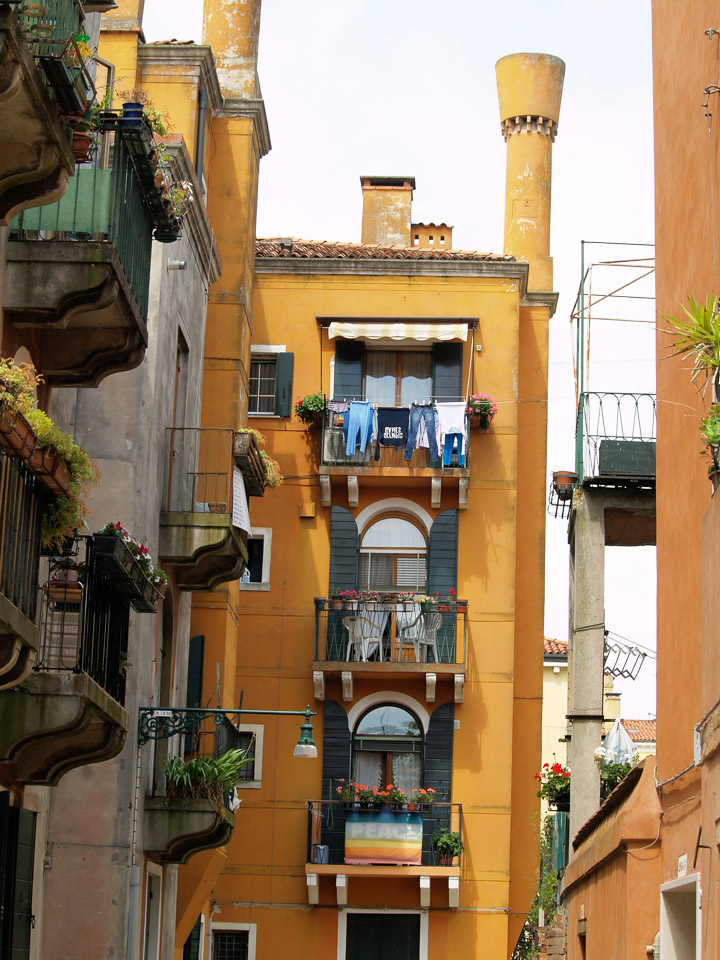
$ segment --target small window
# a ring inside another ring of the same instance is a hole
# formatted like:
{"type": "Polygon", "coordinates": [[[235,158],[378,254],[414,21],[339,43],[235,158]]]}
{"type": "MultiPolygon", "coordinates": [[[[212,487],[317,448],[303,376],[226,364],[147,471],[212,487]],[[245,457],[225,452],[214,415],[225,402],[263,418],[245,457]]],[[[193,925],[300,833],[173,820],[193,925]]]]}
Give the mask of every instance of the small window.
{"type": "Polygon", "coordinates": [[[414,245],[418,245],[419,243],[419,236],[417,233],[415,236],[414,234],[413,243],[414,245]]]}
{"type": "Polygon", "coordinates": [[[252,416],[265,416],[272,415],[286,417],[291,416],[291,397],[293,373],[293,354],[271,346],[251,351],[251,356],[248,389],[248,413],[252,416]]]}
{"type": "Polygon", "coordinates": [[[273,414],[275,410],[276,360],[275,356],[253,357],[250,367],[249,392],[249,413],[256,413],[273,414]]]}
{"type": "Polygon", "coordinates": [[[434,243],[434,237],[433,235],[429,235],[428,240],[429,245],[433,245],[434,243]]]}
{"type": "Polygon", "coordinates": [[[242,590],[269,590],[270,580],[270,561],[272,538],[272,528],[251,528],[248,544],[248,565],[242,575],[239,585],[242,590]]]}
{"type": "Polygon", "coordinates": [[[441,235],[440,237],[440,241],[441,243],[445,243],[445,239],[446,239],[444,235],[441,235]]]}
{"type": "Polygon", "coordinates": [[[249,749],[248,756],[253,759],[241,767],[236,785],[237,789],[259,789],[262,781],[262,763],[264,728],[262,724],[238,724],[237,728],[238,732],[237,746],[242,749],[249,749]]]}
{"type": "Polygon", "coordinates": [[[249,960],[249,931],[215,931],[213,937],[213,960],[249,960]]]}

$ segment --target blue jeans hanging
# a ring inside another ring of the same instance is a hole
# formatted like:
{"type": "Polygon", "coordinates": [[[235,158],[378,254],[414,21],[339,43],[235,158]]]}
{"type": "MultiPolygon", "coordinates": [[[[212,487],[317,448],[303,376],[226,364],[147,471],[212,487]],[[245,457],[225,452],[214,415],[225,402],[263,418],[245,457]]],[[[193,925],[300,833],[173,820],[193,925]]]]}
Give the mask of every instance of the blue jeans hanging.
{"type": "Polygon", "coordinates": [[[432,404],[419,405],[414,403],[410,409],[408,441],[405,448],[404,459],[410,462],[415,445],[420,422],[424,421],[429,443],[430,459],[436,461],[440,459],[437,443],[435,428],[435,419],[434,408],[432,404]]]}
{"type": "Polygon", "coordinates": [[[462,450],[463,435],[459,433],[449,433],[445,435],[443,458],[443,467],[451,467],[451,462],[453,449],[457,439],[458,459],[458,465],[463,468],[465,464],[465,459],[462,450]]]}
{"type": "Polygon", "coordinates": [[[358,442],[360,445],[360,453],[364,455],[367,442],[372,437],[373,415],[373,408],[369,401],[352,401],[345,419],[344,428],[346,443],[346,456],[353,456],[358,442]]]}

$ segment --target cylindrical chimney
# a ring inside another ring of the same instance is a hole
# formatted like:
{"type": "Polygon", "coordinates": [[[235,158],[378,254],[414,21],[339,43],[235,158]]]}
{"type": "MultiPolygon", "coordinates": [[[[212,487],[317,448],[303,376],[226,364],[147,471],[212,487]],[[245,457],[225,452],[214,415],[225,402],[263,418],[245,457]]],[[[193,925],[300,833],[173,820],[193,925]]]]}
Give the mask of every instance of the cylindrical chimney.
{"type": "Polygon", "coordinates": [[[256,99],[260,97],[257,79],[257,65],[261,4],[261,0],[204,0],[203,13],[203,43],[211,46],[216,59],[216,68],[222,94],[228,98],[256,99]]]}
{"type": "Polygon", "coordinates": [[[411,206],[415,181],[415,177],[360,176],[363,193],[363,204],[361,238],[361,243],[373,243],[388,246],[411,246],[411,206]]]}
{"type": "Polygon", "coordinates": [[[530,264],[528,287],[537,291],[548,291],[553,289],[553,267],[550,251],[551,175],[551,149],[557,130],[565,69],[565,63],[557,57],[544,54],[522,53],[506,56],[496,63],[496,72],[502,132],[507,144],[507,159],[504,252],[530,264]]]}

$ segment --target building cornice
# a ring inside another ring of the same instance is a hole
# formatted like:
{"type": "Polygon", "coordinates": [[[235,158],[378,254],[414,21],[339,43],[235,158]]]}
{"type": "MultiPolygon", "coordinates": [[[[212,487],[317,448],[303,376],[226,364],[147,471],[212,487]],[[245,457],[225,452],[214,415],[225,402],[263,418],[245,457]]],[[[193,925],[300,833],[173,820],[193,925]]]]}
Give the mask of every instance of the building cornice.
{"type": "Polygon", "coordinates": [[[324,258],[320,259],[302,258],[256,257],[255,264],[256,274],[265,274],[377,276],[478,277],[518,281],[520,298],[524,300],[527,294],[526,288],[529,265],[523,262],[473,261],[425,260],[373,259],[365,258],[356,260],[324,258]]]}
{"type": "Polygon", "coordinates": [[[215,67],[215,58],[209,45],[160,43],[158,44],[144,44],[138,47],[138,61],[141,66],[154,66],[170,64],[174,67],[181,66],[196,70],[200,85],[205,89],[208,96],[208,105],[212,113],[219,110],[222,104],[222,97],[215,67]]]}
{"type": "Polygon", "coordinates": [[[257,134],[261,157],[267,155],[271,149],[271,142],[264,99],[226,98],[214,115],[223,118],[230,118],[247,117],[253,120],[257,134]]]}
{"type": "Polygon", "coordinates": [[[522,298],[522,306],[544,306],[548,311],[550,317],[554,316],[557,308],[557,304],[559,296],[558,292],[531,291],[527,291],[522,298]]]}

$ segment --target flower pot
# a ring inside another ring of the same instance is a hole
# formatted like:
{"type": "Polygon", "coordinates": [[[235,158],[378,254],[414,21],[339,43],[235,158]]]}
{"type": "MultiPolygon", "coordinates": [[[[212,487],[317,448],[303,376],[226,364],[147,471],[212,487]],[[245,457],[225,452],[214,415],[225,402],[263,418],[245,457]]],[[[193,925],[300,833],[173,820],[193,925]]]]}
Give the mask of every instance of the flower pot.
{"type": "Polygon", "coordinates": [[[549,799],[548,804],[549,808],[558,812],[562,811],[566,812],[570,810],[570,802],[569,798],[559,798],[555,799],[549,799]]]}
{"type": "Polygon", "coordinates": [[[409,802],[407,805],[407,810],[411,812],[414,812],[418,806],[419,805],[415,802],[409,802]]]}
{"type": "Polygon", "coordinates": [[[73,136],[72,145],[74,157],[77,163],[89,162],[93,144],[93,137],[88,133],[81,131],[74,131],[73,136]]]}
{"type": "Polygon", "coordinates": [[[566,501],[572,498],[574,487],[578,480],[578,475],[570,471],[553,471],[553,488],[558,499],[562,501],[566,501]]]}
{"type": "Polygon", "coordinates": [[[456,601],[456,606],[457,612],[466,612],[468,609],[468,601],[463,600],[456,601]]]}
{"type": "Polygon", "coordinates": [[[450,605],[447,603],[439,603],[437,606],[437,611],[440,613],[446,613],[450,612],[450,605]]]}
{"type": "Polygon", "coordinates": [[[344,606],[344,601],[336,599],[331,599],[330,605],[332,610],[342,611],[344,606]]]}
{"type": "Polygon", "coordinates": [[[488,431],[490,427],[487,416],[481,413],[469,412],[467,418],[470,429],[481,429],[485,431],[488,431]]]}
{"type": "Polygon", "coordinates": [[[67,464],[58,453],[50,447],[37,447],[27,461],[28,468],[43,480],[46,486],[54,493],[59,495],[67,493],[71,478],[70,470],[67,464]]]}
{"type": "Polygon", "coordinates": [[[33,453],[37,444],[37,438],[30,425],[21,414],[10,410],[0,405],[0,446],[12,455],[27,458],[33,453]]]}
{"type": "Polygon", "coordinates": [[[449,854],[440,854],[439,857],[440,865],[442,866],[451,867],[453,864],[454,856],[449,854]]]}
{"type": "Polygon", "coordinates": [[[708,479],[712,482],[713,496],[717,490],[720,483],[720,469],[715,470],[708,471],[708,479]]]}
{"type": "Polygon", "coordinates": [[[80,583],[62,583],[55,582],[44,585],[43,590],[49,601],[57,603],[80,605],[82,598],[82,587],[80,583]]]}
{"type": "Polygon", "coordinates": [[[123,112],[122,121],[124,126],[139,127],[142,125],[143,115],[143,105],[139,102],[127,102],[122,105],[123,112]]]}

